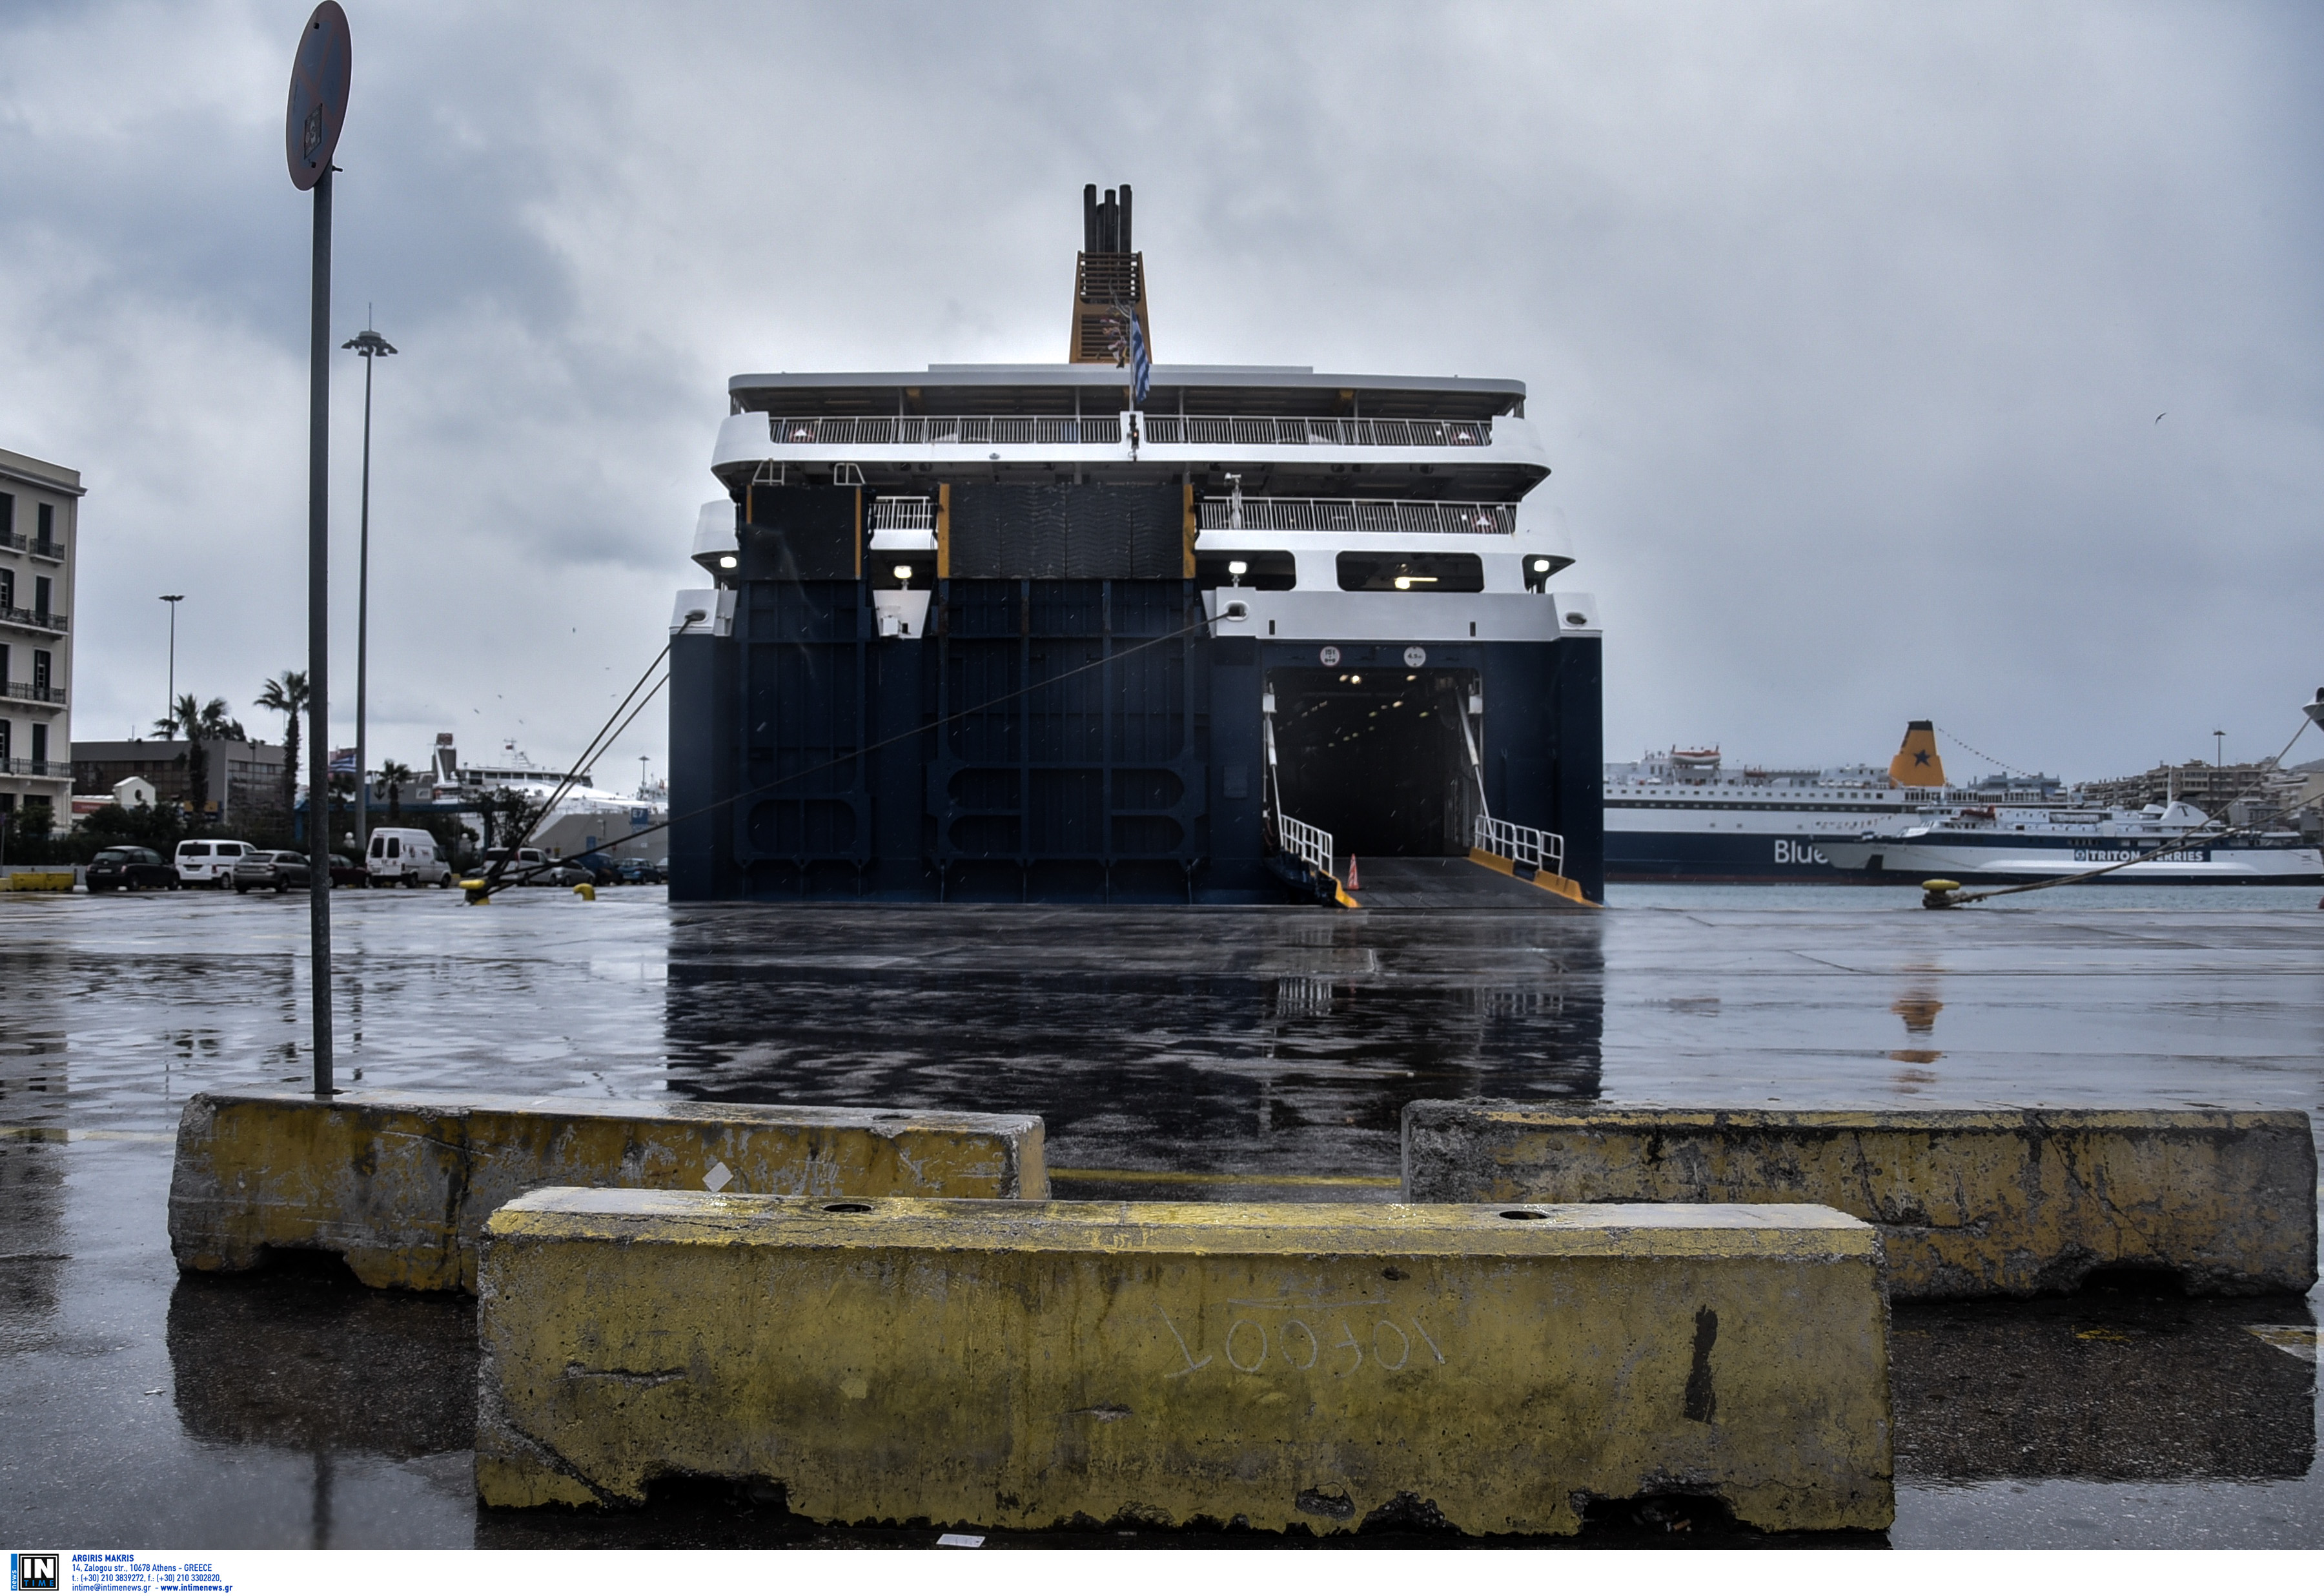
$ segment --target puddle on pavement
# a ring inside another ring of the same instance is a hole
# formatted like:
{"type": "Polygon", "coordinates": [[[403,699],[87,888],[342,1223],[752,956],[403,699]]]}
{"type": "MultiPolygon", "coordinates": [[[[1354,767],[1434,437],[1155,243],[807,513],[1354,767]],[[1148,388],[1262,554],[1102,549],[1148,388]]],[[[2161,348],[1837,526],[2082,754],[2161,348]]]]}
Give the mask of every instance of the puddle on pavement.
{"type": "MultiPolygon", "coordinates": [[[[1812,909],[1517,915],[1010,910],[822,912],[678,909],[611,893],[593,907],[545,899],[474,912],[428,897],[350,904],[337,934],[363,1021],[341,1055],[372,1085],[1039,1112],[1062,1196],[1393,1200],[1402,1105],[1420,1096],[1821,1103],[2046,1100],[2314,1105],[2324,1100],[2314,931],[2260,914],[2154,916],[2170,936],[2125,936],[2130,916],[1918,917],[1843,893],[1812,909]]],[[[934,1533],[828,1531],[796,1524],[765,1491],[674,1490],[641,1515],[478,1515],[467,1479],[475,1397],[473,1306],[460,1299],[366,1292],[329,1271],[179,1281],[163,1230],[171,1128],[193,1091],[302,1075],[303,918],[272,904],[169,900],[0,905],[0,932],[37,932],[39,978],[0,1017],[0,1394],[15,1426],[0,1492],[23,1532],[60,1542],[242,1545],[927,1545],[934,1533]]],[[[2324,1544],[2324,1482],[2317,1475],[2314,1300],[2191,1301],[2104,1293],[2030,1305],[1911,1305],[1893,1317],[1900,1545],[2324,1544]]],[[[1718,1539],[1692,1516],[1649,1505],[1592,1536],[1612,1545],[1718,1539]]],[[[1106,1529],[1074,1544],[1169,1545],[1167,1534],[1106,1529]]]]}

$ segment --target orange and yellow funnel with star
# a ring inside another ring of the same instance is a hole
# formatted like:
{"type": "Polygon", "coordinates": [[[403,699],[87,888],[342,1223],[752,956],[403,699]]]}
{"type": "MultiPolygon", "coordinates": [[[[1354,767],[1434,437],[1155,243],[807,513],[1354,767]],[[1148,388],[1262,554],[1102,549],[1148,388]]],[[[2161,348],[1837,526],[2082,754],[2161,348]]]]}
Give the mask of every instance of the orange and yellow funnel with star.
{"type": "Polygon", "coordinates": [[[1900,751],[1892,760],[1888,771],[1892,785],[1908,788],[1943,787],[1945,783],[1942,763],[1937,749],[1932,722],[1925,720],[1910,721],[1900,751]]]}

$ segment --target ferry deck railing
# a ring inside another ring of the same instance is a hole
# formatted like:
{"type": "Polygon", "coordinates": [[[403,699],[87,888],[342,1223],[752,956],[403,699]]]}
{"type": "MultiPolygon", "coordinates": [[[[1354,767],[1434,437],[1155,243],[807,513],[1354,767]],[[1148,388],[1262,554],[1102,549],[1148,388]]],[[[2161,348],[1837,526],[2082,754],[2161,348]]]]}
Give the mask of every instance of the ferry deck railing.
{"type": "Polygon", "coordinates": [[[1473,843],[1478,849],[1552,874],[1563,876],[1563,838],[1559,835],[1493,818],[1480,812],[1474,820],[1473,843]]]}
{"type": "Polygon", "coordinates": [[[1148,413],[1140,418],[1145,442],[1154,445],[1438,447],[1486,447],[1491,443],[1491,421],[1300,417],[1177,416],[1148,413]]]}
{"type": "Polygon", "coordinates": [[[871,447],[962,445],[1120,444],[1123,438],[1118,415],[1095,415],[1087,417],[1059,416],[770,418],[771,441],[785,446],[871,447]]]}
{"type": "Polygon", "coordinates": [[[1199,530],[1364,532],[1424,535],[1457,534],[1514,534],[1517,506],[1504,503],[1247,497],[1203,499],[1198,508],[1199,530]]]}
{"type": "MultiPolygon", "coordinates": [[[[1119,413],[1084,416],[999,416],[966,417],[888,416],[769,418],[771,441],[788,446],[868,447],[957,445],[1120,444],[1124,439],[1119,413]]],[[[1304,447],[1477,447],[1491,444],[1490,420],[1453,421],[1396,419],[1139,415],[1142,441],[1149,445],[1304,447]]]]}
{"type": "Polygon", "coordinates": [[[928,497],[883,496],[873,499],[870,513],[870,530],[873,531],[912,531],[933,532],[936,529],[936,512],[934,501],[928,497]]]}

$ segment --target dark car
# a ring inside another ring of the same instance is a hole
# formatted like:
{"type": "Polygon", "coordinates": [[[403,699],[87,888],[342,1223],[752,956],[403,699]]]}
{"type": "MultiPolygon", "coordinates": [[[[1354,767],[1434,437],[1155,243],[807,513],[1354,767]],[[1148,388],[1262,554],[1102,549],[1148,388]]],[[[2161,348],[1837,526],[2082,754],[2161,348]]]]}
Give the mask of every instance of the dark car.
{"type": "Polygon", "coordinates": [[[125,845],[104,849],[96,854],[86,871],[86,884],[90,891],[142,888],[175,889],[179,884],[174,868],[152,849],[125,845]]]}
{"type": "Polygon", "coordinates": [[[369,873],[365,863],[344,854],[335,853],[330,855],[330,875],[333,887],[366,887],[369,883],[369,873]]]}
{"type": "Polygon", "coordinates": [[[311,879],[309,862],[305,855],[294,852],[257,850],[247,852],[234,864],[231,886],[238,894],[255,890],[269,890],[280,893],[293,889],[306,890],[311,879]]]}

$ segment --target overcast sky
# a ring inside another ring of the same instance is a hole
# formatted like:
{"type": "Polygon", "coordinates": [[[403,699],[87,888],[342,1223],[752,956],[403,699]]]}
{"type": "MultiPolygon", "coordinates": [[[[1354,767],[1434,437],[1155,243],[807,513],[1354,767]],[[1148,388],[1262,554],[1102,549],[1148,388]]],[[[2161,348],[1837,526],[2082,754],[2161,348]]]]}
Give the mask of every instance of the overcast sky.
{"type": "MultiPolygon", "coordinates": [[[[671,590],[699,579],[686,556],[731,373],[1063,358],[1082,183],[1132,182],[1161,359],[1521,378],[1556,468],[1527,510],[1564,523],[1605,615],[1608,753],[1706,743],[1751,762],[1884,761],[1915,716],[2013,764],[2089,778],[2174,759],[2273,752],[2324,675],[2324,299],[2318,294],[2324,14],[2299,5],[434,5],[349,0],[355,68],[337,188],[336,342],[375,320],[401,352],[379,371],[374,496],[373,756],[421,763],[438,729],[481,753],[509,736],[546,763],[572,756],[663,641],[671,590]]],[[[14,4],[0,11],[0,444],[84,473],[73,731],[86,740],[145,728],[164,700],[166,591],[182,592],[178,680],[280,732],[250,701],[264,678],[303,663],[308,200],[284,175],[281,108],[304,3],[14,4]]],[[[335,393],[334,715],[351,736],[360,362],[341,355],[335,393]]],[[[597,771],[609,786],[661,768],[666,724],[650,712],[597,771]]],[[[1946,743],[1955,774],[1991,768],[1946,743]]]]}

